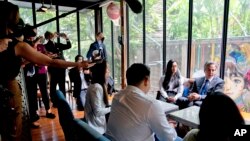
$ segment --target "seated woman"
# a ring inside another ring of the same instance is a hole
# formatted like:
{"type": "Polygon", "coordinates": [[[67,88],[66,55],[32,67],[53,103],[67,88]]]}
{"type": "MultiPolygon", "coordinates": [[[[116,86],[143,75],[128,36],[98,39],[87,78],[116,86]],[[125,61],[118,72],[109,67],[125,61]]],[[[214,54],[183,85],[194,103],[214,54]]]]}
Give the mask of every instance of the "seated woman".
{"type": "Polygon", "coordinates": [[[183,89],[184,77],[182,77],[178,69],[178,67],[177,62],[173,60],[169,60],[167,64],[167,67],[164,76],[161,77],[159,85],[159,91],[161,95],[164,99],[163,100],[167,102],[174,103],[183,93],[183,89]]]}
{"type": "Polygon", "coordinates": [[[106,60],[102,62],[97,64],[90,69],[92,75],[91,84],[88,88],[86,96],[86,100],[84,109],[85,111],[85,118],[87,123],[93,128],[101,134],[104,134],[106,130],[106,120],[105,115],[109,113],[111,109],[107,106],[109,105],[108,99],[107,84],[106,82],[109,76],[109,72],[106,60]]]}
{"type": "Polygon", "coordinates": [[[199,129],[193,129],[187,133],[183,140],[186,141],[231,141],[236,140],[233,135],[234,135],[235,129],[240,127],[240,126],[245,124],[244,120],[239,111],[239,110],[233,100],[222,92],[214,92],[206,97],[202,104],[199,112],[199,116],[200,122],[199,129]]]}

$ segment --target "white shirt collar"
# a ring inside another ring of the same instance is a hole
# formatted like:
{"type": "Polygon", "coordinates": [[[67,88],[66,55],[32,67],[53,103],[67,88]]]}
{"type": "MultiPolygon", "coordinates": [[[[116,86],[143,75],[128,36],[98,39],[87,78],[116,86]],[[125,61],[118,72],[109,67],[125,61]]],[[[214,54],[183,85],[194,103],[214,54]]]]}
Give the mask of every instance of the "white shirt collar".
{"type": "Polygon", "coordinates": [[[215,76],[211,77],[210,79],[205,78],[205,80],[203,81],[209,80],[210,83],[213,79],[214,77],[215,76]]]}
{"type": "Polygon", "coordinates": [[[140,94],[138,95],[145,97],[143,96],[147,96],[146,95],[142,90],[135,86],[129,85],[128,85],[126,89],[131,91],[137,94],[140,94]]]}

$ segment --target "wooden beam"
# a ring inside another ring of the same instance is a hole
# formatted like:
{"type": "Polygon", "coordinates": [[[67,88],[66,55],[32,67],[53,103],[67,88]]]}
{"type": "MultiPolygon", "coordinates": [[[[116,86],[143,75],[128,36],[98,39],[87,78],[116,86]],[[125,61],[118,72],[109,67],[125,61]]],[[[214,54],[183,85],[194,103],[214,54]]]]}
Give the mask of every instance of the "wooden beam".
{"type": "Polygon", "coordinates": [[[126,31],[127,27],[126,22],[127,21],[126,16],[127,18],[126,13],[127,15],[126,9],[126,5],[125,0],[121,0],[120,3],[120,9],[121,13],[120,11],[121,17],[121,35],[122,39],[121,50],[121,87],[122,89],[126,87],[126,78],[127,62],[127,29],[126,31]]]}

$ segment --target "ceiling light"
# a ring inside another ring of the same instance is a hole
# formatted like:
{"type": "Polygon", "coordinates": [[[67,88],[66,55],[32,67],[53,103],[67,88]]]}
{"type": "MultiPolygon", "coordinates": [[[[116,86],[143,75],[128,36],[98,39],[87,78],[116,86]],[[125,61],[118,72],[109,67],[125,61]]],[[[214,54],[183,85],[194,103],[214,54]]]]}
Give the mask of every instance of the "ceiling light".
{"type": "Polygon", "coordinates": [[[54,9],[55,11],[55,8],[52,3],[52,0],[50,0],[50,5],[48,9],[49,10],[53,11],[54,9]]]}
{"type": "Polygon", "coordinates": [[[37,12],[45,12],[49,9],[45,6],[44,5],[44,1],[42,1],[42,5],[38,10],[37,8],[37,12]]]}

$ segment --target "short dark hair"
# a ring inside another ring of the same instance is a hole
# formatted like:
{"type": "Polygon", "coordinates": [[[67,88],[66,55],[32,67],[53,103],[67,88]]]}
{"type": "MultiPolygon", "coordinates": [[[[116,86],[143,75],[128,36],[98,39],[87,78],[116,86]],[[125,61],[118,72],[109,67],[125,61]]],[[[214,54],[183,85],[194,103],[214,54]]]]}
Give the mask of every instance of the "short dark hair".
{"type": "Polygon", "coordinates": [[[100,36],[98,35],[102,34],[102,32],[98,32],[97,31],[96,36],[100,36]]]}
{"type": "Polygon", "coordinates": [[[127,84],[130,85],[134,85],[134,86],[138,85],[141,81],[145,79],[145,77],[150,76],[150,68],[147,66],[141,63],[135,63],[129,67],[126,72],[127,84]]]}
{"type": "Polygon", "coordinates": [[[35,29],[37,28],[35,28],[29,24],[26,24],[24,28],[23,35],[26,37],[24,38],[34,37],[38,34],[33,30],[35,29]]]}
{"type": "Polygon", "coordinates": [[[76,56],[75,57],[75,62],[77,62],[81,56],[83,59],[83,56],[82,55],[78,55],[76,56]]]}
{"type": "Polygon", "coordinates": [[[53,33],[49,31],[46,31],[44,35],[45,39],[47,39],[48,41],[49,36],[53,33]]]}
{"type": "Polygon", "coordinates": [[[216,63],[211,61],[207,61],[204,65],[204,71],[211,65],[215,65],[217,69],[217,64],[216,63]]]}

